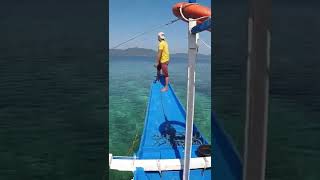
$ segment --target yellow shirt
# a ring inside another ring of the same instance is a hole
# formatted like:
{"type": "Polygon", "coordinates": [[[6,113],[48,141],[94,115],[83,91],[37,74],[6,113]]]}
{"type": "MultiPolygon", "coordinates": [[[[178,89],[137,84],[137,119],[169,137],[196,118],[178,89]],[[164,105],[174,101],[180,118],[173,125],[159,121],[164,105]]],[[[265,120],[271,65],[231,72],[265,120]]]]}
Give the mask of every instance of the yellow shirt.
{"type": "Polygon", "coordinates": [[[157,49],[162,50],[162,53],[160,59],[160,63],[163,63],[168,62],[170,57],[169,52],[168,45],[166,41],[165,40],[161,40],[160,44],[159,42],[159,48],[157,49]]]}

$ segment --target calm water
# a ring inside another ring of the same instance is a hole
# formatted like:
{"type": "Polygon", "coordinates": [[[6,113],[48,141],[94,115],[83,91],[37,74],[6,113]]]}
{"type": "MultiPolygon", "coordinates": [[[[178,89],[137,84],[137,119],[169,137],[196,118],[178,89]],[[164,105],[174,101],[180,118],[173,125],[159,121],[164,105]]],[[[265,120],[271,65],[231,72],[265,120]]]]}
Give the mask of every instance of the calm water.
{"type": "MultiPolygon", "coordinates": [[[[106,168],[107,125],[106,62],[104,47],[106,43],[105,30],[105,13],[106,5],[92,1],[88,2],[78,1],[44,1],[21,3],[13,2],[9,4],[1,5],[0,18],[0,85],[0,180],[43,179],[64,179],[73,180],[102,179],[106,168]]],[[[267,173],[267,180],[291,180],[295,179],[314,180],[320,179],[319,163],[320,151],[319,134],[320,128],[320,84],[318,79],[320,66],[318,45],[320,28],[319,21],[320,11],[313,9],[319,4],[293,3],[273,3],[273,23],[272,34],[270,119],[268,136],[267,173]]],[[[215,56],[213,74],[214,94],[210,95],[210,76],[197,74],[197,100],[203,102],[196,105],[203,111],[208,112],[211,95],[218,117],[234,140],[241,153],[243,146],[245,91],[246,30],[247,24],[245,4],[229,3],[222,5],[214,3],[216,15],[214,38],[215,56]]],[[[110,151],[122,155],[127,155],[134,136],[142,131],[145,108],[153,73],[152,65],[153,61],[138,59],[139,63],[130,62],[133,68],[128,69],[129,62],[126,58],[115,63],[110,65],[110,90],[113,111],[110,118],[110,151]],[[112,122],[111,116],[119,117],[112,122]]],[[[170,65],[174,77],[171,82],[181,100],[185,105],[186,80],[184,75],[186,64],[178,61],[170,65]]],[[[196,123],[210,140],[210,131],[206,114],[197,114],[196,123]]],[[[198,68],[202,66],[206,73],[210,70],[205,62],[199,62],[198,68]]],[[[131,174],[114,174],[121,179],[131,174]]]]}
{"type": "Polygon", "coordinates": [[[7,3],[2,1],[0,7],[0,118],[0,180],[20,180],[24,179],[33,180],[78,180],[103,179],[106,167],[107,126],[106,61],[104,48],[105,44],[104,10],[103,5],[93,1],[89,3],[78,1],[8,1],[7,3]]]}
{"type": "MultiPolygon", "coordinates": [[[[134,155],[129,150],[136,134],[140,137],[144,126],[144,122],[146,106],[148,99],[151,82],[154,80],[156,70],[153,66],[154,62],[154,58],[138,57],[110,57],[109,88],[109,101],[110,105],[109,114],[109,152],[110,152],[116,155],[134,155]]],[[[211,124],[210,120],[211,104],[211,73],[210,60],[199,60],[197,65],[196,84],[196,97],[195,122],[197,126],[208,140],[211,141],[211,124]]],[[[186,93],[187,77],[186,73],[187,69],[187,59],[172,59],[169,66],[170,81],[178,97],[185,106],[186,102],[186,93]]],[[[131,173],[126,174],[112,171],[109,179],[129,179],[131,173]]],[[[138,146],[133,149],[137,150],[138,146]]]]}
{"type": "MultiPolygon", "coordinates": [[[[320,179],[319,165],[320,161],[320,85],[319,81],[320,73],[319,48],[320,14],[314,7],[320,7],[317,3],[308,3],[300,1],[302,3],[292,2],[282,3],[272,2],[272,14],[271,65],[268,136],[267,163],[266,175],[268,180],[316,180],[320,179]]],[[[213,104],[219,120],[224,124],[225,128],[234,140],[237,147],[242,154],[243,150],[245,113],[246,62],[247,45],[243,44],[247,42],[247,11],[246,2],[216,4],[216,18],[214,35],[215,49],[215,57],[212,71],[214,75],[213,82],[213,104]]]]}
{"type": "Polygon", "coordinates": [[[105,134],[107,122],[105,85],[105,77],[102,72],[96,73],[98,71],[103,70],[98,63],[87,63],[94,53],[81,53],[81,56],[56,57],[49,58],[43,57],[34,57],[27,59],[17,56],[2,59],[2,65],[0,69],[0,140],[0,179],[93,179],[91,178],[102,179],[105,165],[105,145],[107,141],[105,134]]]}

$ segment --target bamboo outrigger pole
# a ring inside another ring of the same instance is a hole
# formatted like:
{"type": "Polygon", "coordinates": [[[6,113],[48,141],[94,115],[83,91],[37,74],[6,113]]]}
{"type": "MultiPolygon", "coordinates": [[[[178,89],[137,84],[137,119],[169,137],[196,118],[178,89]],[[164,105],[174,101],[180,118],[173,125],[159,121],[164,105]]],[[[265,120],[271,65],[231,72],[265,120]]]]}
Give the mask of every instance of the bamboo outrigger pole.
{"type": "Polygon", "coordinates": [[[244,161],[243,180],[264,180],[265,178],[266,155],[267,133],[268,109],[269,87],[270,39],[271,13],[271,0],[249,0],[248,38],[248,49],[247,72],[247,86],[246,115],[244,161]]]}

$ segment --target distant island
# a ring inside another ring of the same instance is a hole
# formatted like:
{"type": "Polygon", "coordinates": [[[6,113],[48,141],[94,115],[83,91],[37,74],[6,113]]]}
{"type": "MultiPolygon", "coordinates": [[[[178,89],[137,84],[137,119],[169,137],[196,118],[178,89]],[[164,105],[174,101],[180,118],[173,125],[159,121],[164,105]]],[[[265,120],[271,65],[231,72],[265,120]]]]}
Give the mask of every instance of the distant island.
{"type": "MultiPolygon", "coordinates": [[[[126,49],[109,49],[109,55],[112,56],[138,56],[151,57],[155,57],[157,52],[155,50],[142,48],[130,48],[126,49]]],[[[173,58],[187,58],[187,54],[185,53],[175,53],[170,55],[173,58]]],[[[199,59],[206,59],[210,60],[211,58],[211,56],[210,55],[198,54],[197,57],[199,59]]]]}

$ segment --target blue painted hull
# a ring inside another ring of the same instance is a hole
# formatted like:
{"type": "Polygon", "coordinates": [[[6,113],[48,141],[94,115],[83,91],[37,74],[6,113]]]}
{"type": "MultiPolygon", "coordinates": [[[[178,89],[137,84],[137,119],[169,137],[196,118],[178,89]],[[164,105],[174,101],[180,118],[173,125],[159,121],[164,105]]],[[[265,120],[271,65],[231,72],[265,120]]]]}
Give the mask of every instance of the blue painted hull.
{"type": "MultiPolygon", "coordinates": [[[[152,83],[146,115],[143,135],[142,136],[139,149],[137,153],[137,159],[183,159],[184,155],[184,138],[186,114],[184,109],[175,94],[170,84],[168,92],[160,92],[161,88],[163,88],[163,78],[161,82],[152,83]]],[[[139,180],[143,179],[154,180],[160,179],[164,180],[168,179],[173,180],[178,180],[182,179],[182,171],[176,171],[148,172],[144,172],[143,169],[137,169],[134,173],[134,179],[139,180]]],[[[208,180],[211,179],[211,168],[208,169],[190,170],[190,179],[208,180]]],[[[198,157],[196,151],[200,144],[208,144],[207,140],[200,133],[194,125],[194,138],[195,138],[192,149],[192,157],[198,157]]]]}
{"type": "Polygon", "coordinates": [[[212,162],[214,168],[214,172],[212,175],[213,179],[220,180],[220,179],[231,180],[241,180],[242,178],[242,167],[243,169],[242,161],[234,145],[233,144],[231,139],[224,130],[224,128],[220,125],[216,119],[214,114],[212,114],[212,125],[213,143],[212,141],[213,151],[212,162]]]}
{"type": "MultiPolygon", "coordinates": [[[[144,130],[137,155],[137,159],[183,159],[183,145],[176,143],[171,139],[179,140],[179,138],[172,138],[172,136],[168,138],[168,134],[184,134],[186,114],[184,109],[175,94],[171,86],[169,84],[169,91],[161,94],[160,90],[163,86],[163,78],[162,82],[152,83],[149,97],[149,101],[146,113],[144,130]]],[[[237,151],[228,135],[224,131],[224,130],[212,114],[212,133],[213,137],[212,146],[212,168],[204,170],[190,170],[190,180],[207,180],[211,179],[222,180],[242,180],[242,162],[237,151]],[[213,173],[211,173],[211,169],[214,169],[213,173]]],[[[134,173],[134,180],[156,180],[160,179],[165,180],[181,180],[183,171],[172,171],[152,172],[145,172],[142,168],[138,168],[134,173]]],[[[198,157],[196,151],[200,144],[208,144],[207,140],[200,133],[194,125],[194,136],[198,140],[192,144],[192,157],[198,157]]]]}

